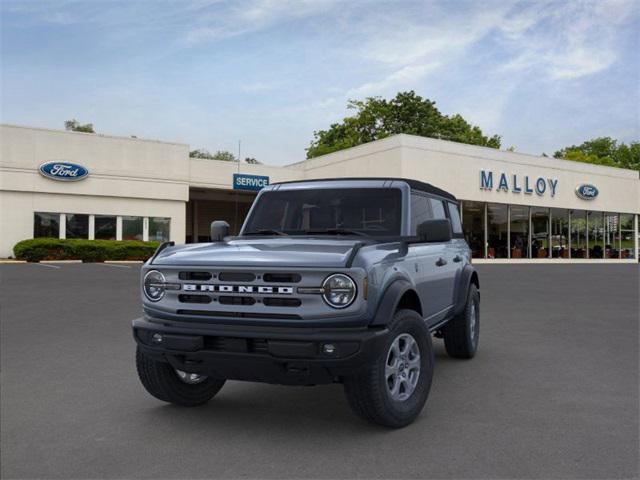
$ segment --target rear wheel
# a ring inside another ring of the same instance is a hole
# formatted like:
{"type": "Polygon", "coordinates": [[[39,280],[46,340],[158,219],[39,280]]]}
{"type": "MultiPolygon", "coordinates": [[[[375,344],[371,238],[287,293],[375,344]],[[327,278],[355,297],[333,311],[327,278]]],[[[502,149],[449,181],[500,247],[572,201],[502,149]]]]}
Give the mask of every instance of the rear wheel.
{"type": "Polygon", "coordinates": [[[447,323],[442,330],[444,338],[445,347],[449,356],[456,358],[463,358],[468,359],[473,357],[477,350],[479,338],[480,318],[480,312],[479,307],[480,299],[478,290],[475,284],[470,284],[466,304],[463,312],[447,323]]]}
{"type": "Polygon", "coordinates": [[[394,316],[389,338],[379,356],[359,374],[345,379],[344,386],[347,399],[355,413],[371,422],[390,427],[399,428],[412,423],[422,410],[429,393],[433,372],[433,354],[431,336],[421,316],[412,310],[400,310],[394,316]]]}
{"type": "Polygon", "coordinates": [[[176,370],[168,363],[156,361],[148,357],[138,348],[136,352],[136,361],[137,371],[141,382],[149,393],[160,400],[182,406],[196,406],[204,404],[217,394],[224,384],[225,380],[213,379],[204,375],[176,370]]]}

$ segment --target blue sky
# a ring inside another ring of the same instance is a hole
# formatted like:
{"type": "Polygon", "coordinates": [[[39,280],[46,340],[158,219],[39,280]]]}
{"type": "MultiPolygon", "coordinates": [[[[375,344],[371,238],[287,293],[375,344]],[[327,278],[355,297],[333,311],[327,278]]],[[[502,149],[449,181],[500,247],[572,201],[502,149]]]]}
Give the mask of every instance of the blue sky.
{"type": "Polygon", "coordinates": [[[347,115],[346,100],[377,95],[389,97],[409,88],[434,101],[444,114],[459,113],[489,134],[502,134],[504,147],[514,146],[517,151],[538,154],[604,134],[625,141],[640,140],[640,2],[634,0],[581,2],[529,1],[469,1],[415,2],[268,0],[233,1],[1,1],[2,79],[2,122],[61,129],[66,118],[93,123],[99,133],[181,141],[197,148],[237,150],[237,141],[242,138],[243,154],[273,165],[302,161],[314,130],[323,129],[347,115]]]}

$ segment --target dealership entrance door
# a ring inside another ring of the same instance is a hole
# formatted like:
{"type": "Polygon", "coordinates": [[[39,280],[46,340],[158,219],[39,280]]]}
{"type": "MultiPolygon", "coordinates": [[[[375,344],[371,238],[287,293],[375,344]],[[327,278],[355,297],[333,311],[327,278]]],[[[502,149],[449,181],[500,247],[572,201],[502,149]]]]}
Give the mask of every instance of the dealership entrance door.
{"type": "Polygon", "coordinates": [[[186,209],[186,243],[209,242],[210,223],[215,220],[223,220],[229,222],[231,235],[236,235],[239,231],[257,192],[240,192],[235,190],[191,188],[189,194],[189,199],[186,209]]]}

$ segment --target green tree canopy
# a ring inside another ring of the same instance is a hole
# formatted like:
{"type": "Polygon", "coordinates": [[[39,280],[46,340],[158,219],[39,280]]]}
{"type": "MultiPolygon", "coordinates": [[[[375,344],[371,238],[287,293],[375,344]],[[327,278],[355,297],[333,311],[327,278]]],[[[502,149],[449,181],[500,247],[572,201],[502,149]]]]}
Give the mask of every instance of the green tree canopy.
{"type": "Polygon", "coordinates": [[[500,148],[501,138],[497,135],[486,137],[480,128],[469,123],[459,114],[450,116],[444,115],[436,108],[435,102],[421,97],[412,91],[398,93],[395,98],[388,100],[378,97],[369,97],[364,100],[349,100],[347,107],[356,111],[354,115],[344,118],[342,122],[333,124],[326,130],[315,131],[313,140],[307,150],[307,158],[315,157],[401,133],[410,134],[496,148],[500,148]]]}
{"type": "Polygon", "coordinates": [[[233,153],[226,151],[220,151],[220,150],[213,154],[205,149],[198,149],[190,151],[190,157],[197,158],[215,160],[230,161],[235,162],[237,160],[233,153]]]}
{"type": "Polygon", "coordinates": [[[554,158],[559,158],[587,163],[631,169],[640,171],[640,141],[633,141],[628,145],[608,137],[600,137],[583,142],[581,145],[573,145],[562,149],[554,153],[554,158]]]}
{"type": "Polygon", "coordinates": [[[89,123],[84,125],[79,123],[76,119],[71,119],[73,120],[68,120],[64,122],[65,128],[67,131],[71,131],[89,133],[95,133],[94,129],[93,124],[89,123]]]}

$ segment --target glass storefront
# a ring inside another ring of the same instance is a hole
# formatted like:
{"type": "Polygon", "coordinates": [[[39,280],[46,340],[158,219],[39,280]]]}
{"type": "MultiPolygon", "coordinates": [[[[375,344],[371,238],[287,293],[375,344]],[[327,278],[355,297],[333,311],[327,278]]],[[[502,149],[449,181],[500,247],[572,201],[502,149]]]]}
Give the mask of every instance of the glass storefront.
{"type": "Polygon", "coordinates": [[[170,218],[158,217],[150,217],[149,220],[149,226],[148,235],[150,241],[159,241],[163,242],[169,240],[170,224],[170,218]]]}
{"type": "Polygon", "coordinates": [[[565,209],[551,209],[551,254],[552,258],[569,258],[569,211],[565,209]]]}
{"type": "Polygon", "coordinates": [[[562,209],[462,201],[461,206],[463,226],[465,237],[472,251],[473,258],[501,259],[550,259],[625,259],[636,258],[637,254],[634,250],[634,215],[609,212],[562,209]]]}
{"type": "Polygon", "coordinates": [[[96,215],[94,222],[94,239],[115,240],[117,237],[117,217],[115,216],[96,215]]]}
{"type": "Polygon", "coordinates": [[[588,258],[593,259],[600,259],[604,258],[604,233],[603,212],[588,212],[587,218],[588,240],[588,250],[589,254],[588,258]]]}
{"type": "Polygon", "coordinates": [[[511,258],[529,258],[529,207],[514,205],[510,207],[510,250],[511,258]]]}
{"type": "Polygon", "coordinates": [[[630,214],[620,214],[620,228],[621,250],[621,258],[625,259],[636,258],[636,253],[634,250],[634,237],[635,233],[634,228],[634,215],[630,214]]]}
{"type": "Polygon", "coordinates": [[[571,258],[577,258],[582,259],[587,258],[587,212],[580,210],[573,210],[571,213],[571,232],[570,236],[571,240],[571,258]]]}
{"type": "Polygon", "coordinates": [[[89,239],[89,216],[85,214],[66,214],[66,238],[89,239]]]}
{"type": "Polygon", "coordinates": [[[533,207],[531,209],[531,224],[532,228],[531,241],[531,258],[539,258],[541,259],[548,258],[550,253],[549,216],[549,208],[533,207]]]}
{"type": "Polygon", "coordinates": [[[464,232],[466,240],[472,252],[472,258],[485,258],[485,238],[484,234],[485,230],[485,203],[477,202],[464,201],[462,204],[462,219],[464,232]]]}
{"type": "Polygon", "coordinates": [[[143,217],[125,216],[122,219],[122,240],[143,240],[143,217]]]}
{"type": "Polygon", "coordinates": [[[59,238],[60,229],[59,228],[60,214],[36,212],[34,215],[34,238],[45,237],[59,238]]]}
{"type": "Polygon", "coordinates": [[[508,258],[508,206],[504,204],[487,204],[487,258],[508,258]]]}

